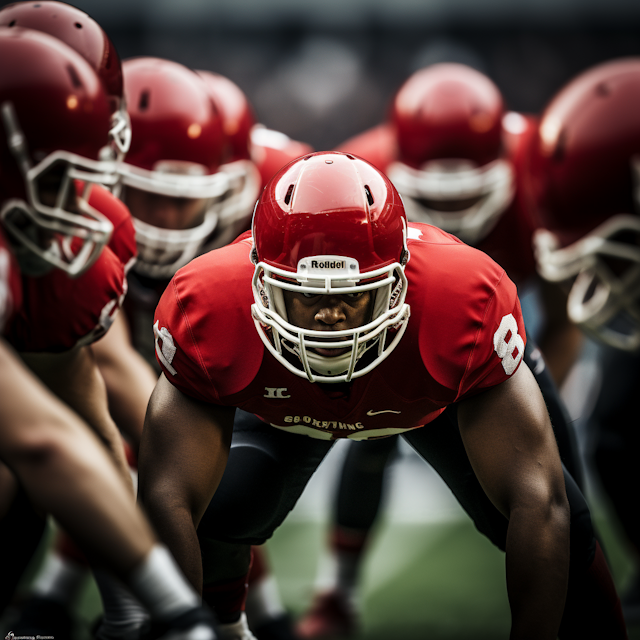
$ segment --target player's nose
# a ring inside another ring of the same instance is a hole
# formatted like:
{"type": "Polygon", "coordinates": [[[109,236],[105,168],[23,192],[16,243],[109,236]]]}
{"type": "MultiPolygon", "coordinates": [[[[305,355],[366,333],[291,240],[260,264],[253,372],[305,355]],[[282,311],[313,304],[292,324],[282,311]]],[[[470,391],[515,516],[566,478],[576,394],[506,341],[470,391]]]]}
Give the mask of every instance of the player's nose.
{"type": "Polygon", "coordinates": [[[331,296],[326,296],[323,300],[320,307],[316,312],[315,317],[316,321],[324,325],[333,326],[345,321],[347,317],[342,302],[339,298],[331,296]]]}

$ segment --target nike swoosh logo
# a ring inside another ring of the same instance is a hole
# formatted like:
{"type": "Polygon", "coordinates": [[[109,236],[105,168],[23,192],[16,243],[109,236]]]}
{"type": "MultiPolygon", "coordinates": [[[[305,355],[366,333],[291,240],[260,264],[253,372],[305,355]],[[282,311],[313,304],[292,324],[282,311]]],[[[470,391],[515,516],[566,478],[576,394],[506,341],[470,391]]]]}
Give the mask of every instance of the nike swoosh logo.
{"type": "Polygon", "coordinates": [[[387,413],[400,414],[401,412],[402,411],[388,410],[383,410],[377,411],[369,410],[366,415],[371,416],[379,415],[380,414],[387,413]]]}

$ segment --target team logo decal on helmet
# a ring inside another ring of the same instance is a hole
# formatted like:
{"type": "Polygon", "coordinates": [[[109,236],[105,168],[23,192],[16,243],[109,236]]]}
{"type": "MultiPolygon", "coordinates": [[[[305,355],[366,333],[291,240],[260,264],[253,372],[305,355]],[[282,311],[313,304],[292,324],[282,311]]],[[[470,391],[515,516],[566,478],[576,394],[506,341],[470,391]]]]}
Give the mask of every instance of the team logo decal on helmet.
{"type": "Polygon", "coordinates": [[[256,264],[253,280],[254,302],[252,312],[258,333],[269,352],[291,372],[312,382],[347,382],[368,373],[391,353],[404,334],[411,310],[405,302],[407,283],[404,269],[409,257],[406,242],[406,220],[401,199],[390,181],[370,164],[349,154],[321,152],[296,160],[280,171],[267,186],[256,206],[253,223],[253,260],[256,264]],[[320,331],[303,328],[289,323],[283,294],[284,290],[315,295],[343,295],[371,291],[374,297],[371,318],[364,325],[344,330],[320,331]],[[317,353],[318,349],[325,353],[329,349],[339,349],[340,355],[330,357],[317,353]]]}

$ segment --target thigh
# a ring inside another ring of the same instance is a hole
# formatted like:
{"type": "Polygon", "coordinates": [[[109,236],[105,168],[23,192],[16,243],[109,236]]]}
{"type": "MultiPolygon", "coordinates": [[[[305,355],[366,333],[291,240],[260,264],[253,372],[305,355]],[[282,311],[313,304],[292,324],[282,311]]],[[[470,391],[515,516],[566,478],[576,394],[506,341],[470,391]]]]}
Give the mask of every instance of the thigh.
{"type": "Polygon", "coordinates": [[[354,441],[349,443],[341,473],[336,502],[336,512],[337,524],[343,528],[367,530],[372,526],[377,516],[383,493],[385,478],[385,468],[397,450],[398,436],[393,436],[367,441],[354,441]]]}
{"type": "Polygon", "coordinates": [[[254,415],[237,410],[229,459],[221,482],[199,525],[198,535],[225,542],[245,544],[261,544],[270,537],[296,503],[311,476],[331,447],[332,442],[284,432],[268,425],[254,415]]]}

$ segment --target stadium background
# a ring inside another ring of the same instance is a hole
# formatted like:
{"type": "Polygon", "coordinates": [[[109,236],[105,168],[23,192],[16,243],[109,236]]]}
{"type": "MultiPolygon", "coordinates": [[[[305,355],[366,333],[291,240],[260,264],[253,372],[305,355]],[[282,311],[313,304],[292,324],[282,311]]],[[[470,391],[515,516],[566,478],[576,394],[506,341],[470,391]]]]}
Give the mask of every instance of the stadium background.
{"type": "MultiPolygon", "coordinates": [[[[193,68],[213,70],[229,77],[247,93],[260,122],[320,149],[327,149],[382,120],[393,92],[411,72],[429,63],[448,60],[469,63],[489,75],[500,88],[510,109],[536,113],[569,78],[589,66],[614,57],[640,54],[640,3],[635,0],[435,0],[179,0],[87,0],[73,3],[93,16],[110,35],[122,59],[140,55],[166,56],[193,68]]],[[[476,532],[437,477],[407,449],[403,448],[400,463],[391,468],[392,481],[363,572],[363,639],[494,640],[509,633],[503,556],[476,532]]],[[[271,560],[286,604],[295,615],[302,612],[312,596],[318,566],[322,564],[332,494],[343,448],[340,443],[315,476],[295,511],[269,544],[271,560]]],[[[623,589],[629,579],[631,551],[608,516],[607,506],[592,481],[589,491],[617,584],[623,589]]],[[[593,346],[565,391],[587,455],[590,443],[584,424],[590,385],[597,384],[593,346]]],[[[77,606],[82,622],[79,638],[88,637],[88,627],[100,609],[95,590],[90,584],[77,606]]],[[[630,638],[640,639],[640,625],[630,628],[630,638]]]]}

